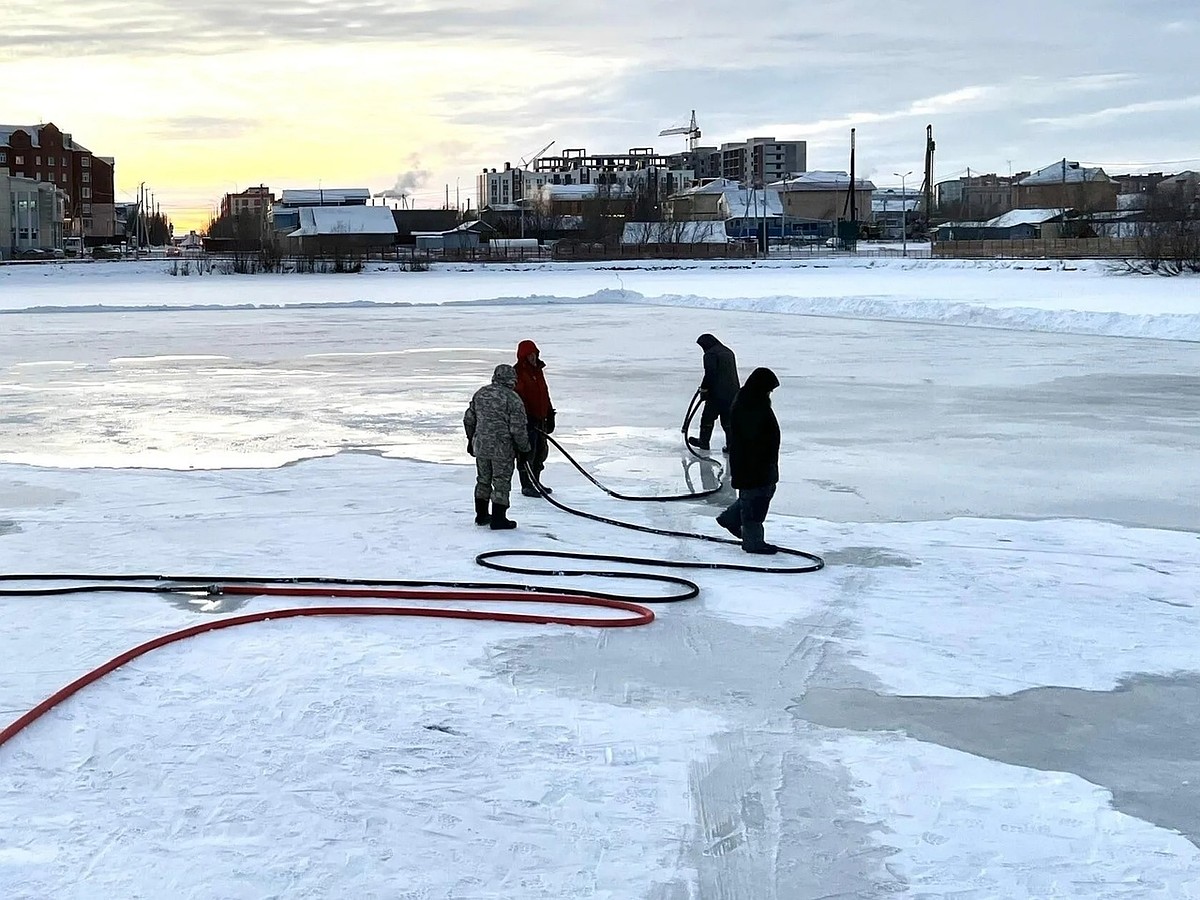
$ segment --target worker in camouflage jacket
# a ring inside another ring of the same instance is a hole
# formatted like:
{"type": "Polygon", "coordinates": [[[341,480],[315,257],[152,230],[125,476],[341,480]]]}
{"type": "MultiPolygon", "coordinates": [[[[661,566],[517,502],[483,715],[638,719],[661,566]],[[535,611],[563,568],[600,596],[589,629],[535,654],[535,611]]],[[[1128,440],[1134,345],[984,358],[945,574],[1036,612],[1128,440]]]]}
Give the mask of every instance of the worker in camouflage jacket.
{"type": "Polygon", "coordinates": [[[517,377],[514,367],[506,363],[496,366],[491,383],[481,388],[473,396],[463,418],[467,439],[467,452],[476,458],[477,477],[474,494],[477,525],[489,525],[493,529],[508,529],[516,526],[507,516],[515,457],[520,465],[527,464],[530,451],[525,405],[514,389],[517,377]]]}

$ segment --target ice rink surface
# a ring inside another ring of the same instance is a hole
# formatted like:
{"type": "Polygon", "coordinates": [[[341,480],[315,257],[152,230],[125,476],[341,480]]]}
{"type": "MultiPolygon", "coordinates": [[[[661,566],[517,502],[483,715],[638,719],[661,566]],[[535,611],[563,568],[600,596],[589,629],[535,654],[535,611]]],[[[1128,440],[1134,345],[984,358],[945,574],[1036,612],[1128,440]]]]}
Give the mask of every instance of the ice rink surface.
{"type": "MultiPolygon", "coordinates": [[[[622,273],[617,299],[607,271],[382,273],[364,277],[208,278],[197,301],[197,281],[114,267],[32,276],[28,267],[0,286],[0,569],[482,578],[473,554],[501,544],[738,561],[736,551],[612,530],[518,497],[518,531],[501,537],[470,525],[471,466],[462,451],[461,414],[470,395],[526,336],[542,346],[563,444],[611,487],[670,493],[706,477],[680,450],[679,422],[701,374],[696,335],[711,331],[736,350],[742,376],[765,364],[781,377],[774,401],[783,433],[782,479],[767,537],[825,555],[828,569],[803,577],[703,574],[700,600],[663,610],[654,626],[618,633],[428,622],[283,622],[215,634],[159,651],[93,686],[0,750],[0,886],[8,897],[514,897],[710,898],[927,897],[1200,897],[1200,698],[1195,660],[1200,576],[1200,343],[1070,332],[1104,314],[1110,330],[1188,335],[1196,327],[1195,280],[1122,278],[1093,272],[907,268],[815,273],[822,295],[871,296],[902,318],[805,315],[805,273],[705,271],[622,273]],[[998,329],[948,326],[974,292],[988,311],[1041,309],[998,329]],[[120,311],[83,311],[95,290],[120,311]]],[[[0,717],[12,719],[63,684],[139,640],[231,610],[133,596],[0,601],[0,717]]],[[[571,505],[632,521],[713,533],[718,500],[669,506],[621,503],[601,495],[553,455],[544,479],[571,505]]]]}

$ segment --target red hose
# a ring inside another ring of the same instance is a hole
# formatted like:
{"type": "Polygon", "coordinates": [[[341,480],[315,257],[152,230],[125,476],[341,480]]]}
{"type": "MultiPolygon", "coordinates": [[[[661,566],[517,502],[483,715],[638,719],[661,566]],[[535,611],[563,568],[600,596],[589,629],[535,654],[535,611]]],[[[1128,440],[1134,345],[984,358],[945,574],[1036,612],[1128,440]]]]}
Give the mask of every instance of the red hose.
{"type": "Polygon", "coordinates": [[[360,597],[439,600],[480,600],[522,603],[561,604],[621,610],[633,614],[622,618],[575,617],[561,615],[389,606],[336,606],[279,609],[216,619],[157,637],[124,652],[65,686],[0,731],[0,747],[52,709],[85,687],[133,660],[163,646],[207,632],[270,620],[306,616],[398,616],[495,621],[531,624],[554,624],[603,628],[630,627],[648,624],[654,620],[654,612],[642,605],[620,600],[573,595],[569,593],[533,593],[518,591],[446,591],[273,587],[237,584],[221,586],[221,594],[285,596],[360,597]]]}

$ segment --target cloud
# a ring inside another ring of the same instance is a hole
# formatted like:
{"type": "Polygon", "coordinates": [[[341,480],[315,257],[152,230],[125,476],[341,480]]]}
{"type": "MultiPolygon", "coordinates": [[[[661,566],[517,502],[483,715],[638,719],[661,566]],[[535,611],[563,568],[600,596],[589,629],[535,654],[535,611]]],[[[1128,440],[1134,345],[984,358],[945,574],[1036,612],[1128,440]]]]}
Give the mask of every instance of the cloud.
{"type": "Polygon", "coordinates": [[[1200,94],[1185,97],[1139,102],[1090,112],[1058,117],[1042,117],[1028,120],[1029,124],[1044,125],[1058,127],[1073,127],[1108,123],[1127,116],[1200,109],[1200,94]]]}
{"type": "Polygon", "coordinates": [[[163,119],[151,132],[159,137],[175,140],[214,140],[238,138],[255,129],[260,124],[253,119],[205,116],[196,115],[163,119]]]}

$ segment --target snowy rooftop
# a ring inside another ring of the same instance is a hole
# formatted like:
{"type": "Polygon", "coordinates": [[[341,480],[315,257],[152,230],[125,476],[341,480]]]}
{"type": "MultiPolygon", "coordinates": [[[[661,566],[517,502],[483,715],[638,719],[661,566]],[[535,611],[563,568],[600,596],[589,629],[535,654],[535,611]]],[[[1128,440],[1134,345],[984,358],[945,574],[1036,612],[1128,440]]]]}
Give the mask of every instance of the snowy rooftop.
{"type": "MultiPolygon", "coordinates": [[[[39,138],[39,132],[48,122],[34,125],[20,125],[0,124],[0,144],[8,144],[13,133],[17,131],[24,131],[31,137],[31,145],[35,148],[40,147],[39,138]]],[[[90,152],[76,141],[67,133],[62,134],[65,149],[90,152]]],[[[111,162],[111,157],[105,160],[111,162]]]]}
{"type": "Polygon", "coordinates": [[[731,190],[734,191],[742,189],[740,183],[734,180],[723,178],[717,178],[703,184],[699,184],[679,192],[675,196],[682,197],[700,195],[719,195],[731,190]]]}
{"type": "MultiPolygon", "coordinates": [[[[849,174],[843,171],[809,171],[772,184],[773,187],[787,191],[827,191],[848,190],[850,182],[849,174]]],[[[856,189],[866,191],[874,191],[877,187],[867,179],[856,179],[856,189]]]]}
{"type": "Polygon", "coordinates": [[[1008,228],[1023,225],[1032,225],[1041,224],[1052,220],[1062,215],[1063,211],[1060,207],[1049,209],[1014,209],[992,219],[985,223],[986,227],[997,228],[1008,228]]]}
{"type": "Polygon", "coordinates": [[[300,215],[300,227],[287,236],[298,237],[324,235],[394,235],[398,231],[390,208],[375,206],[352,206],[348,207],[301,207],[298,211],[300,215]]]}
{"type": "Polygon", "coordinates": [[[1079,162],[1065,161],[1065,168],[1063,162],[1059,161],[1037,171],[1018,182],[1018,186],[1034,186],[1060,184],[1064,183],[1071,184],[1098,182],[1110,182],[1113,180],[1099,167],[1083,167],[1079,162]]]}
{"type": "Polygon", "coordinates": [[[324,204],[345,202],[350,200],[366,202],[370,199],[370,191],[365,188],[354,188],[348,189],[338,188],[322,189],[287,189],[283,190],[280,204],[286,206],[322,205],[324,204]]]}
{"type": "Polygon", "coordinates": [[[783,209],[781,197],[778,191],[770,189],[758,190],[733,189],[724,191],[719,205],[729,218],[768,217],[782,217],[783,209]]]}

